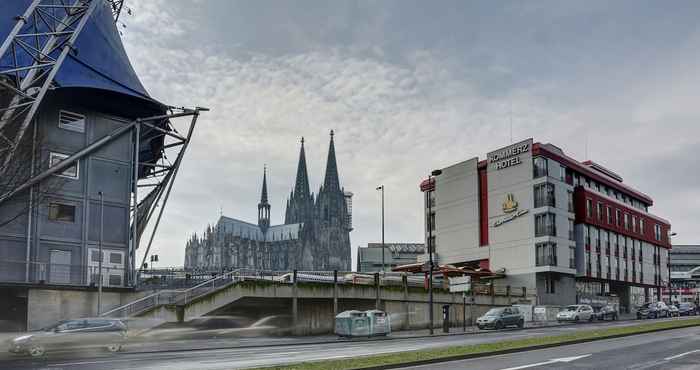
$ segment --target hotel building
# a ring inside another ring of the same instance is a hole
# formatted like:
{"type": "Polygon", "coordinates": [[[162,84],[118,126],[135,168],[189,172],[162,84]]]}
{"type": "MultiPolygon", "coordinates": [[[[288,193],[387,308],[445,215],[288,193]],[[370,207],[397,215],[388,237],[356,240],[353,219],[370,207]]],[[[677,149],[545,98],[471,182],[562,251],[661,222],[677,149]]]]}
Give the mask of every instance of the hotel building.
{"type": "MultiPolygon", "coordinates": [[[[420,186],[425,195],[426,243],[433,246],[435,263],[488,269],[505,277],[498,284],[527,288],[535,297],[537,305],[561,305],[579,302],[601,302],[607,297],[617,297],[622,311],[627,311],[634,305],[658,298],[669,280],[670,222],[649,212],[653,199],[625,183],[622,176],[592,161],[580,162],[568,156],[556,145],[537,143],[529,139],[486,154],[486,159],[473,158],[442,169],[442,174],[422,182],[420,186]]],[[[420,259],[427,260],[427,254],[420,259]]]]}

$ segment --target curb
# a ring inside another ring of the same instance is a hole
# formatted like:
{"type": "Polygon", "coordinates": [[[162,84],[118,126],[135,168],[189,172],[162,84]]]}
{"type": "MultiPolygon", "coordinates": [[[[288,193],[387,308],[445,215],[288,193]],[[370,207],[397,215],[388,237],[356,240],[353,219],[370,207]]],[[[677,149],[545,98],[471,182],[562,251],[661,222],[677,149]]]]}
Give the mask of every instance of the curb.
{"type": "Polygon", "coordinates": [[[673,327],[656,329],[637,333],[619,334],[608,336],[601,338],[591,338],[574,340],[565,342],[539,345],[480,353],[476,354],[469,354],[453,356],[435,359],[415,361],[395,364],[383,365],[370,367],[355,368],[351,370],[379,370],[398,369],[413,366],[417,366],[442,363],[455,361],[495,356],[500,355],[517,353],[557,347],[585,343],[603,340],[612,339],[652,333],[700,326],[700,323],[696,323],[673,327]]]}

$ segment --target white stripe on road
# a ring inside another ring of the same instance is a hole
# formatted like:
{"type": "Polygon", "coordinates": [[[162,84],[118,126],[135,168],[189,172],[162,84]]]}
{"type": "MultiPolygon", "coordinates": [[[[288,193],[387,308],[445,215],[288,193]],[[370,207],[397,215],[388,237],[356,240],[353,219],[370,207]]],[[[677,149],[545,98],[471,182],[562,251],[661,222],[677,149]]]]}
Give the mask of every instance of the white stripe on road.
{"type": "Polygon", "coordinates": [[[507,368],[501,370],[518,370],[547,365],[557,363],[568,363],[573,361],[591,356],[591,354],[569,357],[554,359],[547,361],[533,364],[523,365],[520,366],[507,368]]]}
{"type": "Polygon", "coordinates": [[[686,356],[687,355],[695,353],[700,352],[700,348],[699,350],[694,350],[683,353],[665,358],[664,359],[664,360],[669,361],[686,356]]]}

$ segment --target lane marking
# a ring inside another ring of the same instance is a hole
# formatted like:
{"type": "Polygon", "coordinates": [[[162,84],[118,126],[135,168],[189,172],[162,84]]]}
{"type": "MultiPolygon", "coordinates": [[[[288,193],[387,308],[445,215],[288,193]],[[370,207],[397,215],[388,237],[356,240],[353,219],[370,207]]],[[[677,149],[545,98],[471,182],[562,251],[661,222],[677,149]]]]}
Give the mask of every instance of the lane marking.
{"type": "Polygon", "coordinates": [[[686,356],[687,355],[700,352],[700,349],[696,350],[694,350],[683,353],[668,357],[664,358],[664,360],[669,361],[686,356]]]}
{"type": "Polygon", "coordinates": [[[592,354],[569,357],[554,359],[548,361],[537,363],[502,369],[503,370],[519,370],[524,369],[541,366],[550,364],[559,363],[568,363],[573,361],[591,356],[592,354]]]}

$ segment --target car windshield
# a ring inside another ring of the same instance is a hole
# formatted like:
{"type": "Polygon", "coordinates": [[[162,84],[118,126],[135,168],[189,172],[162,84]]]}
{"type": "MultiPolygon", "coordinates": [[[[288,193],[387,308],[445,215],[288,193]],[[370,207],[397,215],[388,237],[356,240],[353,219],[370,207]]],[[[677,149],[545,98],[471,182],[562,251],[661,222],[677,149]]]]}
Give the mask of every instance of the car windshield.
{"type": "Polygon", "coordinates": [[[46,331],[52,331],[54,330],[61,325],[62,325],[68,322],[68,320],[62,320],[52,325],[45,327],[39,330],[46,331]]]}
{"type": "Polygon", "coordinates": [[[575,311],[577,310],[579,306],[571,305],[573,306],[568,306],[563,310],[566,311],[575,311]]]}
{"type": "Polygon", "coordinates": [[[495,308],[490,310],[483,316],[498,316],[502,314],[503,310],[502,308],[495,308]]]}

